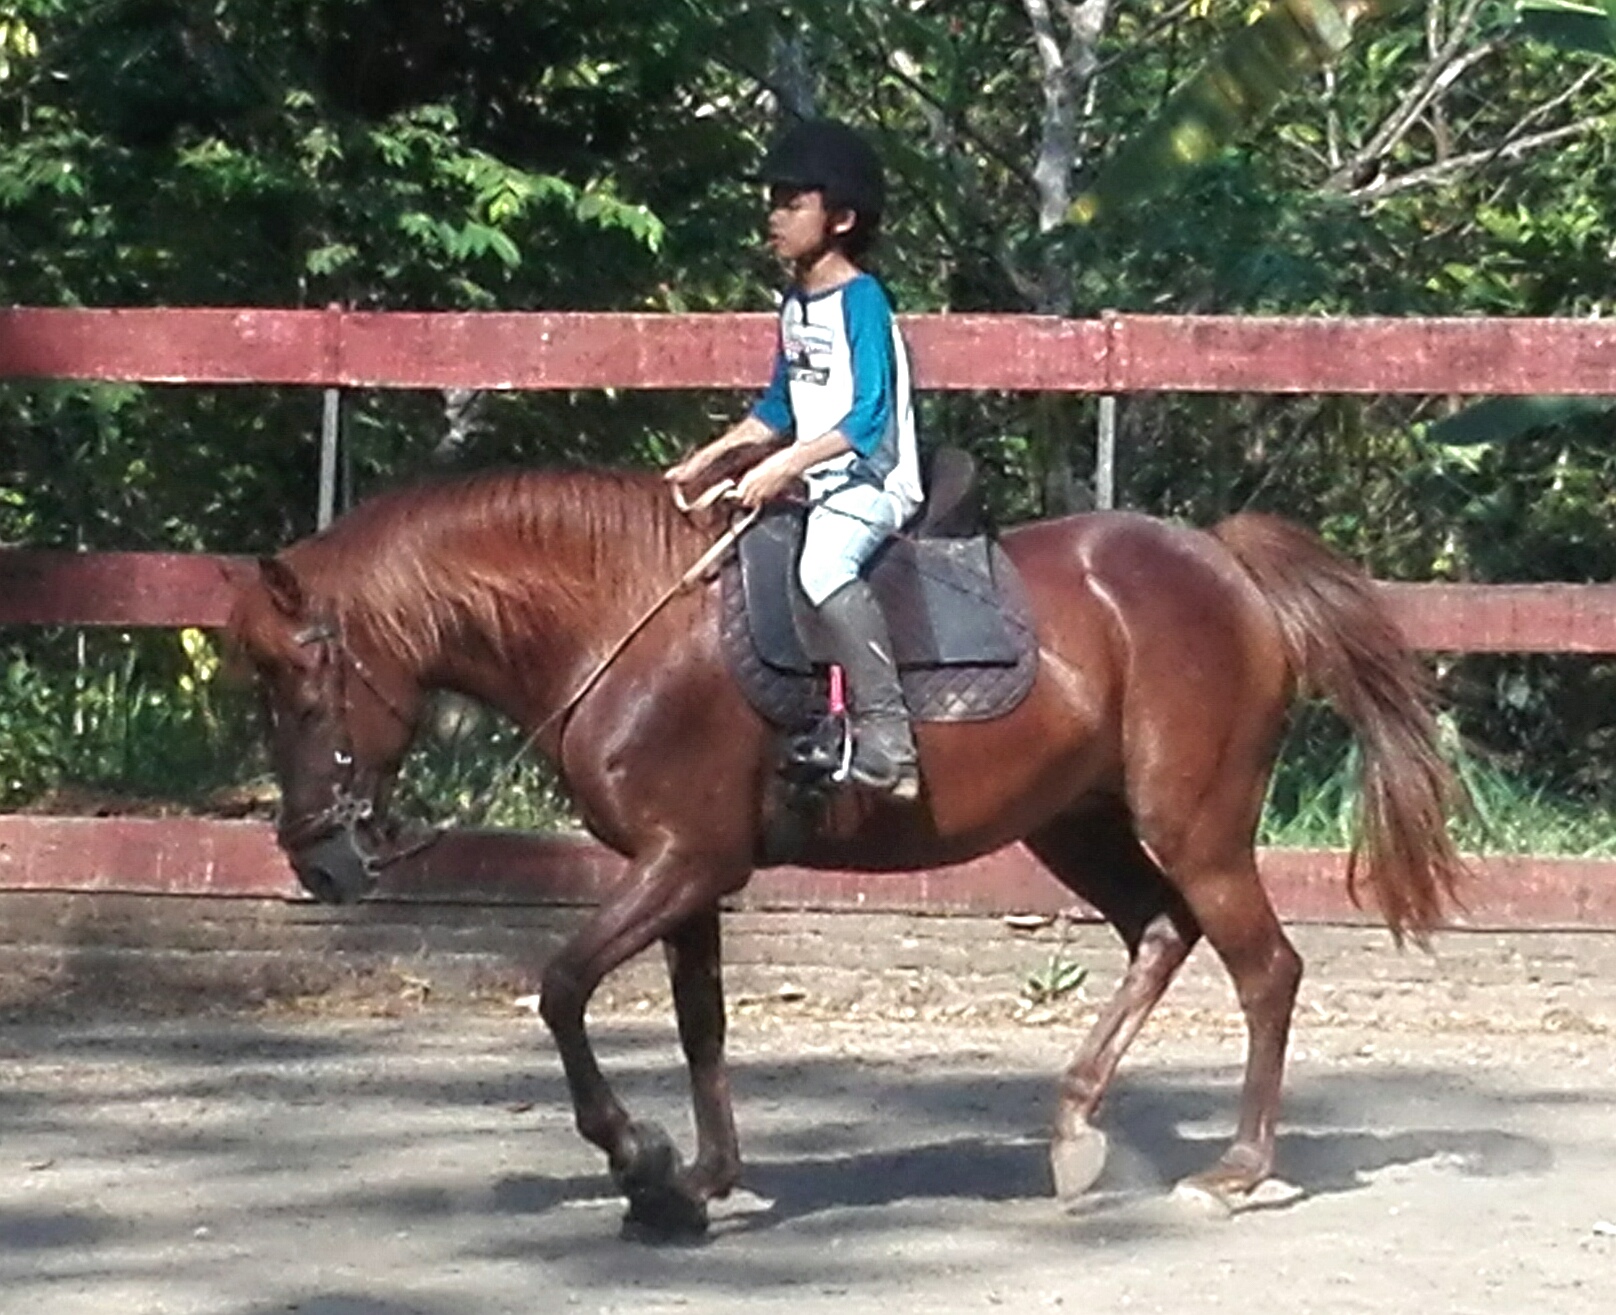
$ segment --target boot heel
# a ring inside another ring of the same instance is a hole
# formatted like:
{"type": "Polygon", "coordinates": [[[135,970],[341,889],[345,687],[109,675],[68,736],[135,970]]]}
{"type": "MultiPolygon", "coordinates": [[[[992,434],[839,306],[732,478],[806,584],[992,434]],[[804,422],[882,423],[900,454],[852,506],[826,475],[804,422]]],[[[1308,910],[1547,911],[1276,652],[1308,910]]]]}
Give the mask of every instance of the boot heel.
{"type": "Polygon", "coordinates": [[[855,763],[849,777],[854,783],[872,791],[883,794],[904,802],[911,802],[919,798],[920,782],[917,768],[911,765],[904,765],[893,771],[876,773],[855,763]]]}

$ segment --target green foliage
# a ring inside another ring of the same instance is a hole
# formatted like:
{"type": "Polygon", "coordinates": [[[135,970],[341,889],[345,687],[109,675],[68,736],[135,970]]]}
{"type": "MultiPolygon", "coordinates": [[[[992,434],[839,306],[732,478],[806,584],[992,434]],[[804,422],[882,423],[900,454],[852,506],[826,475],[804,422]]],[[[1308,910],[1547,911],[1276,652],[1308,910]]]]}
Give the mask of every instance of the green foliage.
{"type": "MultiPolygon", "coordinates": [[[[18,654],[0,672],[0,795],[0,806],[90,807],[108,811],[167,809],[231,813],[266,810],[275,795],[249,691],[226,678],[215,642],[201,631],[189,629],[171,635],[129,632],[98,635],[82,644],[70,635],[33,636],[35,651],[50,643],[64,660],[54,667],[18,654]]],[[[550,772],[531,757],[520,734],[479,709],[447,697],[442,700],[401,771],[397,787],[402,814],[415,820],[555,830],[574,826],[569,805],[550,772]]]]}
{"type": "Polygon", "coordinates": [[[1088,969],[1068,955],[1072,922],[1069,917],[1062,915],[1056,918],[1059,930],[1057,942],[1052,948],[1046,962],[1028,974],[1022,984],[1021,995],[1024,1001],[1033,1006],[1053,1004],[1079,991],[1089,975],[1088,969]]]}
{"type": "Polygon", "coordinates": [[[1518,9],[1518,25],[1525,35],[1563,49],[1609,56],[1616,55],[1616,5],[1593,5],[1557,0],[1523,0],[1518,9]]]}
{"type": "Polygon", "coordinates": [[[1061,952],[1056,952],[1045,965],[1029,974],[1023,985],[1022,994],[1033,1005],[1049,1004],[1061,1000],[1079,989],[1088,977],[1088,969],[1081,964],[1065,958],[1061,952]]]}
{"type": "Polygon", "coordinates": [[[46,646],[60,655],[59,666],[17,654],[9,658],[0,679],[0,741],[9,747],[0,762],[0,806],[17,806],[71,787],[136,799],[200,802],[211,792],[240,780],[244,764],[262,763],[261,751],[238,692],[219,689],[217,659],[199,631],[185,631],[175,635],[98,635],[81,643],[68,635],[33,636],[36,655],[46,646]]]}
{"type": "Polygon", "coordinates": [[[1519,438],[1535,430],[1602,415],[1609,410],[1609,403],[1597,398],[1577,397],[1501,397],[1490,399],[1466,408],[1430,425],[1426,432],[1427,440],[1442,450],[1442,459],[1473,473],[1478,470],[1493,445],[1519,438]]]}
{"type": "Polygon", "coordinates": [[[621,15],[587,39],[577,30],[561,63],[522,72],[508,61],[548,46],[550,22],[500,6],[403,14],[372,4],[222,3],[205,12],[119,0],[50,8],[34,18],[38,58],[12,70],[15,86],[0,119],[14,145],[0,150],[0,199],[17,239],[7,256],[20,256],[26,236],[46,237],[56,259],[43,268],[8,259],[6,295],[31,302],[176,300],[223,303],[485,306],[514,295],[543,296],[569,264],[554,257],[599,235],[654,256],[666,234],[662,221],[588,135],[587,120],[637,90],[599,79],[603,51],[625,32],[621,15]],[[483,43],[509,40],[501,59],[468,58],[483,43]],[[523,264],[534,266],[531,287],[512,281],[523,264]]]}
{"type": "MultiPolygon", "coordinates": [[[[1469,797],[1469,809],[1456,820],[1454,835],[1464,852],[1480,855],[1532,854],[1592,858],[1616,857],[1616,807],[1578,797],[1574,791],[1515,775],[1473,748],[1454,753],[1454,765],[1469,797]]],[[[1328,735],[1308,746],[1294,746],[1282,761],[1271,785],[1260,835],[1262,844],[1298,848],[1344,848],[1349,844],[1355,815],[1358,762],[1355,751],[1328,735]]]]}
{"type": "Polygon", "coordinates": [[[471,824],[539,830],[569,829],[576,826],[570,806],[551,772],[531,756],[524,738],[515,727],[499,722],[482,708],[450,696],[442,696],[399,777],[398,803],[404,817],[446,825],[471,824]]]}

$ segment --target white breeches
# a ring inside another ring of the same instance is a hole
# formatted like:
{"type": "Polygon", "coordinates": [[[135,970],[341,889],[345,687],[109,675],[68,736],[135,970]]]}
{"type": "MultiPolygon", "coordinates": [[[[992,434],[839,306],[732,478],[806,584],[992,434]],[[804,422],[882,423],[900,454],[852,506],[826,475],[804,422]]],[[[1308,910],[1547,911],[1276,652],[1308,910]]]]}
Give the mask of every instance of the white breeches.
{"type": "Polygon", "coordinates": [[[900,501],[881,487],[858,481],[842,485],[826,495],[814,498],[809,510],[798,569],[799,582],[810,603],[816,607],[858,576],[867,560],[906,519],[900,501]]]}

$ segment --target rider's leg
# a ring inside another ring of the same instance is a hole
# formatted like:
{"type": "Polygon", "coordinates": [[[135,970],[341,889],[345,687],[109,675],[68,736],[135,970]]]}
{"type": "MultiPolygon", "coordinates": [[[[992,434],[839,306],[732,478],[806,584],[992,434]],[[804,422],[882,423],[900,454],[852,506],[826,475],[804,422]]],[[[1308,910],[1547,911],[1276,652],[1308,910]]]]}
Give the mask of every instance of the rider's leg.
{"type": "Polygon", "coordinates": [[[905,798],[918,796],[918,766],[908,710],[892,653],[892,645],[885,618],[869,584],[857,577],[819,605],[818,612],[839,663],[847,673],[854,742],[850,773],[855,782],[905,798]]]}
{"type": "Polygon", "coordinates": [[[896,667],[890,633],[877,599],[859,572],[873,553],[898,526],[898,514],[891,500],[878,488],[856,484],[829,495],[810,510],[798,575],[808,600],[814,605],[837,661],[847,674],[854,735],[853,780],[908,800],[919,795],[919,773],[909,714],[896,667]]]}

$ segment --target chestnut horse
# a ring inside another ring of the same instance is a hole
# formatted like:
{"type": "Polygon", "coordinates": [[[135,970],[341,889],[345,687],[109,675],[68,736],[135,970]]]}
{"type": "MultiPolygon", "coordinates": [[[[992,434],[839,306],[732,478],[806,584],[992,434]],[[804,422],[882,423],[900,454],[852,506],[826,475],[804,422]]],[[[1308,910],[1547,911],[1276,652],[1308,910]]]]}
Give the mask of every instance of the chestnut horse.
{"type": "MultiPolygon", "coordinates": [[[[745,886],[760,858],[773,788],[777,737],[733,685],[719,647],[717,585],[677,592],[677,581],[716,535],[678,512],[655,474],[491,472],[382,494],[272,559],[239,592],[229,630],[258,674],[283,801],[277,836],[306,887],[323,899],[358,898],[393,838],[384,816],[387,790],[433,689],[458,690],[512,717],[559,772],[589,830],[628,860],[628,875],[543,972],[540,1010],[559,1050],[581,1134],[604,1152],[633,1219],[657,1229],[699,1230],[742,1172],[725,1063],[719,901],[745,886]],[[657,1125],[632,1119],[598,1066],[585,1026],[586,1003],[607,973],[659,940],[665,948],[695,1111],[697,1154],[686,1166],[657,1125]]],[[[1136,514],[1096,513],[1023,525],[1002,535],[1035,612],[1039,664],[1029,696],[997,721],[919,727],[923,796],[910,804],[860,794],[839,803],[800,863],[881,872],[954,864],[1021,840],[1065,886],[1104,914],[1127,946],[1129,967],[1061,1080],[1051,1153],[1057,1191],[1068,1198],[1093,1184],[1106,1150],[1092,1119],[1126,1048],[1203,934],[1232,978],[1249,1034],[1238,1129],[1224,1156],[1185,1186],[1236,1205],[1271,1174],[1285,1049],[1302,966],[1259,880],[1253,841],[1289,707],[1300,691],[1325,696],[1361,741],[1360,827],[1347,882],[1362,878],[1395,936],[1420,936],[1437,923],[1464,870],[1445,828],[1454,783],[1435,748],[1427,679],[1367,576],[1295,524],[1242,513],[1205,532],[1136,514]]]]}

